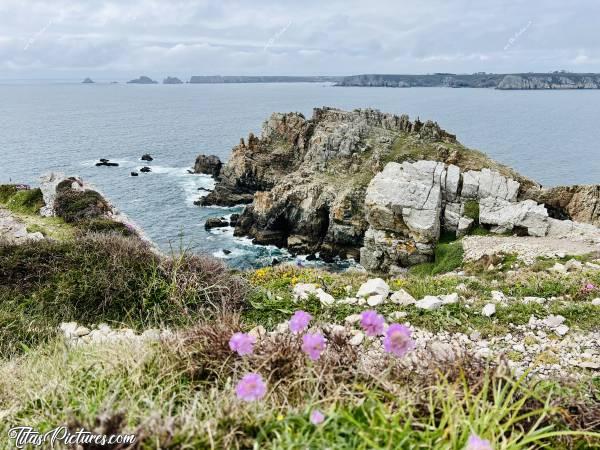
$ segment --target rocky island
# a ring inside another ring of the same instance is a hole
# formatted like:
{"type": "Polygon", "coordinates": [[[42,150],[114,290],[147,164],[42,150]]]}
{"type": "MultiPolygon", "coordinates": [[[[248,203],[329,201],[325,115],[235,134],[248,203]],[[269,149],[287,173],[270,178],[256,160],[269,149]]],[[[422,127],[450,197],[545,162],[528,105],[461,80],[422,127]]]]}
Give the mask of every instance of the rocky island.
{"type": "Polygon", "coordinates": [[[135,79],[133,79],[127,82],[129,84],[157,84],[158,82],[146,76],[140,76],[139,78],[135,79]]]}
{"type": "Polygon", "coordinates": [[[442,87],[465,88],[495,88],[501,90],[557,89],[600,89],[600,74],[590,73],[573,73],[561,71],[549,73],[526,73],[504,74],[481,73],[469,74],[435,73],[436,74],[418,75],[367,74],[345,77],[335,85],[339,86],[382,87],[442,87]]]}
{"type": "Polygon", "coordinates": [[[163,80],[163,84],[183,84],[183,83],[180,79],[176,77],[172,77],[168,76],[163,80]]]}
{"type": "Polygon", "coordinates": [[[225,205],[248,204],[236,224],[235,234],[253,237],[254,243],[284,246],[294,253],[318,253],[326,259],[334,257],[354,258],[371,272],[398,272],[401,268],[433,260],[439,238],[447,234],[462,237],[475,231],[492,235],[512,234],[547,238],[550,247],[568,235],[582,247],[600,250],[600,231],[594,225],[600,225],[600,188],[596,186],[574,186],[547,189],[477,151],[466,148],[435,122],[416,120],[372,110],[343,111],[331,108],[316,108],[310,120],[298,113],[274,114],[264,123],[261,136],[250,135],[233,149],[231,157],[221,170],[214,190],[200,200],[202,205],[225,205]]]}
{"type": "Polygon", "coordinates": [[[89,77],[85,78],[82,82],[82,84],[92,84],[96,83],[90,78],[89,77]]]}

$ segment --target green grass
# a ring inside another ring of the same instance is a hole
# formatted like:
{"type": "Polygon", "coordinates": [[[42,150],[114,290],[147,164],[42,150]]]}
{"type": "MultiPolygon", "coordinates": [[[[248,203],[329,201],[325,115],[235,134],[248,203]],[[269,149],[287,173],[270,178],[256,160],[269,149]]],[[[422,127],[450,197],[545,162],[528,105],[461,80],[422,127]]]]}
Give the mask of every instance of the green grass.
{"type": "Polygon", "coordinates": [[[34,214],[38,212],[40,208],[44,206],[43,197],[41,190],[37,189],[24,190],[16,191],[10,194],[11,190],[5,188],[2,194],[0,194],[0,201],[10,210],[14,212],[30,214],[34,214]]]}
{"type": "Polygon", "coordinates": [[[469,200],[465,202],[464,207],[464,216],[465,216],[472,219],[477,222],[479,221],[479,204],[477,200],[469,200]]]}
{"type": "Polygon", "coordinates": [[[17,191],[17,189],[15,185],[8,185],[2,184],[4,185],[0,185],[0,203],[6,203],[17,191]]]}
{"type": "Polygon", "coordinates": [[[57,216],[61,217],[68,223],[100,218],[110,211],[110,207],[107,201],[98,192],[91,190],[79,191],[75,190],[63,189],[57,191],[54,208],[57,216]]]}
{"type": "Polygon", "coordinates": [[[440,241],[435,248],[434,262],[421,264],[414,266],[410,268],[410,273],[414,275],[423,276],[429,275],[432,276],[445,273],[450,272],[462,266],[464,253],[461,241],[450,242],[444,243],[440,241]]]}

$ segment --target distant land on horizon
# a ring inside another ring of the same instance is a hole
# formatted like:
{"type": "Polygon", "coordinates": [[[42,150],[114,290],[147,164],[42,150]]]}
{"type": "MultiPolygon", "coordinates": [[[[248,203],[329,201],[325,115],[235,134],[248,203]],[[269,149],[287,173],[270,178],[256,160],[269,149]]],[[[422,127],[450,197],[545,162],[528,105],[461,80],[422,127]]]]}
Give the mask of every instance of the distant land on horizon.
{"type": "MultiPolygon", "coordinates": [[[[399,88],[422,87],[483,88],[493,88],[501,90],[536,90],[569,89],[600,89],[600,73],[574,73],[563,71],[554,72],[498,74],[481,72],[470,74],[438,73],[428,74],[363,74],[347,76],[288,76],[256,75],[252,76],[238,75],[212,75],[192,76],[187,83],[192,84],[278,83],[292,83],[305,82],[309,83],[322,82],[333,83],[337,86],[352,87],[395,87],[399,88]]],[[[152,79],[143,75],[126,83],[130,84],[158,84],[152,79]]],[[[179,78],[168,76],[163,80],[163,84],[185,84],[179,78]]],[[[82,83],[94,83],[91,78],[86,78],[82,83]]]]}

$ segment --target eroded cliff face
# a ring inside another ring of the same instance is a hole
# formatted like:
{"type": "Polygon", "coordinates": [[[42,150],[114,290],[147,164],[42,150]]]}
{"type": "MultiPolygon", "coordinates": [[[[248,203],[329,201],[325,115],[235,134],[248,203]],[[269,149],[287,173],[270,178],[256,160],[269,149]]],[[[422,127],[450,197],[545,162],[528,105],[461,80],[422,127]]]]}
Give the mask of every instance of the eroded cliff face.
{"type": "MultiPolygon", "coordinates": [[[[590,223],[598,223],[598,189],[580,187],[545,190],[539,185],[476,151],[465,148],[434,122],[410,121],[407,115],[397,116],[368,109],[348,112],[330,108],[317,108],[309,120],[299,113],[273,114],[264,124],[260,138],[252,135],[234,148],[231,158],[223,168],[215,190],[203,199],[203,205],[223,205],[248,204],[237,223],[234,233],[252,237],[255,243],[286,247],[296,253],[319,253],[323,257],[354,257],[372,271],[387,271],[430,259],[441,232],[445,230],[465,235],[477,220],[494,232],[516,231],[536,236],[547,235],[555,219],[574,219],[590,223]],[[478,217],[472,217],[474,207],[478,217]]],[[[569,224],[559,229],[572,228],[569,224]]]]}

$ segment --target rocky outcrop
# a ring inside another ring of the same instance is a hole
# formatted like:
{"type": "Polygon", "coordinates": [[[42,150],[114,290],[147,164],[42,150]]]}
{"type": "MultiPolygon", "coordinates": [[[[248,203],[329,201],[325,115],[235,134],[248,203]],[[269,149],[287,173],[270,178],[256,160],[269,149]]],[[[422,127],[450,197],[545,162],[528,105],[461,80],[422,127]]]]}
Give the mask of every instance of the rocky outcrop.
{"type": "Polygon", "coordinates": [[[578,223],[558,219],[573,219],[571,213],[583,209],[588,216],[579,218],[591,223],[598,220],[597,190],[579,187],[545,190],[534,182],[495,162],[479,152],[465,148],[434,122],[410,121],[408,117],[381,113],[375,110],[357,110],[349,112],[328,108],[318,108],[309,120],[299,113],[274,114],[264,124],[260,138],[252,135],[234,148],[230,160],[223,167],[214,190],[201,200],[203,205],[225,205],[248,204],[235,225],[235,234],[249,236],[257,243],[286,247],[293,253],[319,253],[322,258],[353,257],[371,271],[387,271],[430,260],[441,233],[445,231],[465,235],[477,223],[495,233],[513,233],[537,236],[584,231],[578,223]],[[557,217],[559,210],[564,217],[557,217]]]}
{"type": "Polygon", "coordinates": [[[592,224],[596,226],[600,226],[600,185],[577,185],[573,186],[562,186],[544,189],[531,189],[524,193],[523,197],[544,204],[548,211],[550,217],[563,220],[569,219],[579,222],[592,224]]]}
{"type": "Polygon", "coordinates": [[[600,76],[596,74],[579,74],[557,73],[551,74],[525,74],[505,75],[498,85],[496,89],[505,90],[556,89],[596,89],[600,88],[600,76]]]}
{"type": "Polygon", "coordinates": [[[85,78],[82,82],[82,84],[92,84],[96,83],[90,78],[89,77],[85,78]]]}
{"type": "Polygon", "coordinates": [[[223,165],[218,156],[212,155],[207,155],[201,154],[196,158],[194,166],[194,173],[207,174],[213,176],[216,180],[219,176],[221,171],[222,165],[223,165]]]}
{"type": "Polygon", "coordinates": [[[163,84],[183,84],[183,83],[180,79],[176,77],[171,77],[169,76],[164,79],[163,80],[163,84]]]}

